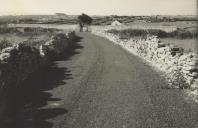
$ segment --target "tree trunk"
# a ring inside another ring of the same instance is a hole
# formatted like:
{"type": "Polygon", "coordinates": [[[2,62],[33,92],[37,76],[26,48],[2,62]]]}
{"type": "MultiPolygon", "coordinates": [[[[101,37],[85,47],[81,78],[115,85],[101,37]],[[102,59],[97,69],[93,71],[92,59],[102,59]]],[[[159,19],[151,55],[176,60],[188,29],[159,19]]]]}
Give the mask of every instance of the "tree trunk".
{"type": "Polygon", "coordinates": [[[86,30],[88,33],[89,29],[88,31],[88,27],[87,25],[87,30],[86,30]]]}
{"type": "Polygon", "coordinates": [[[80,32],[83,32],[83,25],[84,24],[80,23],[79,22],[80,32]]]}
{"type": "Polygon", "coordinates": [[[83,32],[83,28],[84,27],[80,26],[80,32],[83,32]]]}

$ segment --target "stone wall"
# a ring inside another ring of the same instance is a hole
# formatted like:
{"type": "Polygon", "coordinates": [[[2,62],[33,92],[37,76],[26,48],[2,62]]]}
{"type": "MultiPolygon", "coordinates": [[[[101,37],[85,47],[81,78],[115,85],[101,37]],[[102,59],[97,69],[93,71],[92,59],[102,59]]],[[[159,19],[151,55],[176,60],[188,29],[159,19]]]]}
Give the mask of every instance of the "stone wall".
{"type": "Polygon", "coordinates": [[[52,36],[50,40],[46,42],[26,43],[28,42],[20,43],[12,47],[8,47],[1,50],[0,53],[0,118],[2,114],[2,113],[6,106],[5,104],[7,93],[8,93],[10,89],[16,88],[21,85],[22,82],[28,77],[35,72],[39,71],[42,67],[47,65],[48,62],[50,62],[51,57],[48,57],[53,54],[56,57],[60,54],[65,51],[74,40],[76,36],[74,32],[73,32],[65,34],[66,33],[58,33],[53,36],[52,36]],[[31,45],[33,44],[38,44],[36,45],[31,45]],[[37,45],[39,44],[40,46],[37,45]]]}
{"type": "Polygon", "coordinates": [[[100,36],[105,37],[117,44],[120,45],[129,51],[143,58],[151,63],[159,69],[165,72],[169,78],[170,84],[171,84],[176,87],[181,88],[189,88],[194,89],[192,90],[198,89],[198,57],[197,53],[190,52],[186,53],[183,52],[185,51],[181,48],[176,47],[169,45],[165,45],[162,41],[161,43],[160,39],[155,36],[149,36],[145,39],[132,39],[132,38],[128,40],[124,39],[121,39],[117,36],[113,34],[107,33],[105,28],[99,27],[94,27],[96,28],[92,28],[92,33],[93,33],[100,36]]]}
{"type": "Polygon", "coordinates": [[[57,56],[63,52],[72,42],[75,38],[75,32],[71,32],[66,34],[64,33],[58,33],[51,37],[52,38],[48,41],[43,43],[41,40],[40,44],[39,42],[33,43],[27,43],[27,41],[23,43],[21,43],[12,47],[8,47],[1,50],[0,53],[0,88],[3,88],[8,86],[18,85],[22,81],[28,77],[28,75],[35,71],[40,67],[45,64],[46,59],[50,58],[49,55],[54,54],[54,56],[57,56]],[[32,44],[37,44],[35,45],[30,45],[32,44]],[[36,46],[39,44],[40,46],[36,46]]]}

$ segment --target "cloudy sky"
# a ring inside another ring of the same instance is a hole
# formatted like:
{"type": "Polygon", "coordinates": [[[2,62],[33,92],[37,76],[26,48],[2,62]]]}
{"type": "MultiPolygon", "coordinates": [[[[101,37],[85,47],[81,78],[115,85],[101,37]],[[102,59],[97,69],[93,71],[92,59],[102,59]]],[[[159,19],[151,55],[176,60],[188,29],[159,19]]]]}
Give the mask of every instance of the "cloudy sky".
{"type": "Polygon", "coordinates": [[[167,15],[196,15],[197,10],[196,12],[197,5],[196,0],[0,0],[0,15],[15,14],[53,14],[57,12],[60,12],[68,14],[75,14],[86,13],[90,15],[110,15],[114,14],[121,15],[154,15],[158,14],[167,15]]]}

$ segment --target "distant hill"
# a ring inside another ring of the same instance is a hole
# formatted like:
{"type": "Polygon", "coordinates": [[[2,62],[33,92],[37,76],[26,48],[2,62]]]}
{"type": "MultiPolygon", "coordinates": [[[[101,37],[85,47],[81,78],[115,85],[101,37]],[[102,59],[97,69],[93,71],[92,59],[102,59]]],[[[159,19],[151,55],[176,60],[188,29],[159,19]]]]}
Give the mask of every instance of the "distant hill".
{"type": "MultiPolygon", "coordinates": [[[[119,16],[115,15],[105,16],[98,16],[94,15],[96,16],[92,16],[93,20],[93,25],[109,25],[114,21],[118,21],[125,24],[131,23],[135,21],[148,22],[167,22],[186,21],[198,21],[198,18],[195,16],[190,15],[188,16],[183,15],[185,16],[180,15],[176,16],[166,15],[162,15],[144,16],[119,16]]],[[[54,15],[22,15],[0,16],[0,23],[16,23],[35,24],[74,24],[78,23],[77,16],[78,15],[68,15],[64,13],[57,13],[54,15]]]]}

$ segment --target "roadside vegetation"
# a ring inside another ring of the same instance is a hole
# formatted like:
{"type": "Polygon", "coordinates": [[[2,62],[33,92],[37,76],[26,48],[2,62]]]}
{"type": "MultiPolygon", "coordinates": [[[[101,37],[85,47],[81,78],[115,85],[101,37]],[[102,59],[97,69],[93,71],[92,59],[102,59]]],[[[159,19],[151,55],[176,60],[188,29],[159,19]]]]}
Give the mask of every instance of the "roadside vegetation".
{"type": "MultiPolygon", "coordinates": [[[[6,28],[1,29],[2,34],[0,35],[4,38],[0,42],[0,109],[0,127],[5,123],[4,120],[12,119],[12,115],[13,114],[9,115],[10,111],[17,109],[16,107],[12,100],[20,94],[18,93],[24,93],[22,88],[28,88],[31,86],[22,84],[24,81],[38,73],[39,74],[44,69],[50,65],[53,61],[58,59],[62,57],[63,53],[65,54],[69,47],[73,45],[77,38],[74,32],[70,32],[66,33],[61,30],[53,29],[31,28],[6,28]],[[16,42],[18,41],[11,42],[8,37],[14,37],[13,35],[24,38],[25,40],[21,39],[22,42],[16,42]]],[[[15,102],[21,102],[21,98],[14,101],[15,102]]],[[[41,88],[37,84],[34,88],[41,88]]]]}
{"type": "Polygon", "coordinates": [[[13,46],[14,45],[5,38],[4,39],[0,41],[0,51],[5,48],[13,46]]]}
{"type": "Polygon", "coordinates": [[[105,31],[108,33],[109,33],[113,34],[117,36],[121,39],[131,39],[129,38],[136,39],[146,39],[148,35],[154,35],[158,37],[164,44],[168,45],[172,45],[174,46],[183,48],[186,51],[184,52],[194,51],[198,51],[198,46],[197,42],[198,36],[198,28],[194,28],[186,29],[178,28],[177,30],[169,32],[163,31],[165,30],[155,29],[144,29],[146,30],[140,29],[132,29],[128,28],[130,29],[121,29],[123,30],[116,29],[112,29],[105,31]]]}
{"type": "Polygon", "coordinates": [[[18,44],[27,41],[25,42],[40,41],[45,41],[49,40],[49,39],[53,34],[57,32],[61,32],[62,30],[55,29],[43,28],[37,27],[39,28],[22,27],[0,27],[0,49],[2,49],[6,47],[18,44]]]}
{"type": "Polygon", "coordinates": [[[144,29],[146,30],[138,29],[129,29],[121,30],[112,29],[107,31],[107,32],[110,33],[117,35],[121,38],[125,38],[128,39],[136,36],[145,37],[148,35],[155,35],[159,37],[160,38],[167,38],[184,39],[194,39],[198,38],[198,33],[197,29],[191,30],[191,31],[183,29],[177,29],[177,30],[172,32],[168,32],[158,29],[144,29]]]}
{"type": "Polygon", "coordinates": [[[1,76],[0,83],[0,87],[1,89],[9,87],[14,87],[21,83],[24,80],[32,73],[38,70],[38,68],[44,66],[43,62],[47,60],[51,60],[55,59],[68,47],[70,43],[74,41],[75,36],[75,32],[68,32],[67,34],[61,30],[56,29],[38,28],[28,28],[30,27],[24,28],[14,28],[2,27],[0,30],[1,35],[0,36],[0,78],[1,76]],[[17,75],[15,76],[13,78],[13,75],[17,75]],[[15,40],[16,38],[17,36],[17,40],[15,40]]]}

